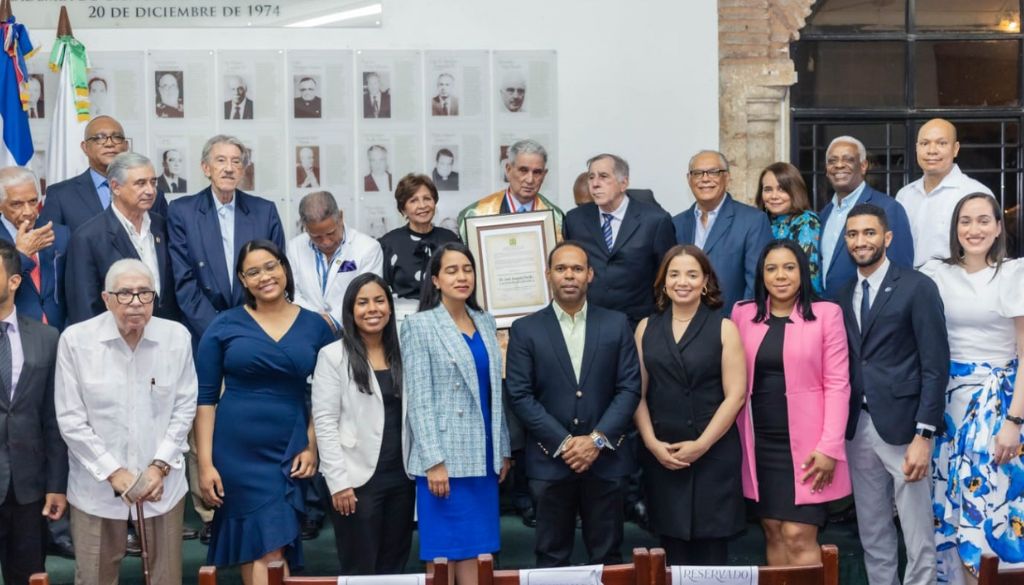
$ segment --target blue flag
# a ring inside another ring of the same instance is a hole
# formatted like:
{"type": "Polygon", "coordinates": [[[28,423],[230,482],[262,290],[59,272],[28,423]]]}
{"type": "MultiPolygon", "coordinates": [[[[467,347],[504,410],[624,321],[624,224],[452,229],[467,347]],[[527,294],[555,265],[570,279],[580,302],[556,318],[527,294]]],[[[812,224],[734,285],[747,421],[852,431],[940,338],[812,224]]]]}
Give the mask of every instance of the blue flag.
{"type": "Polygon", "coordinates": [[[0,116],[3,120],[3,146],[11,159],[19,165],[25,165],[32,157],[34,153],[27,113],[27,103],[29,99],[28,84],[28,76],[25,58],[34,52],[26,26],[16,23],[13,16],[5,22],[0,23],[4,53],[0,58],[0,116]]]}

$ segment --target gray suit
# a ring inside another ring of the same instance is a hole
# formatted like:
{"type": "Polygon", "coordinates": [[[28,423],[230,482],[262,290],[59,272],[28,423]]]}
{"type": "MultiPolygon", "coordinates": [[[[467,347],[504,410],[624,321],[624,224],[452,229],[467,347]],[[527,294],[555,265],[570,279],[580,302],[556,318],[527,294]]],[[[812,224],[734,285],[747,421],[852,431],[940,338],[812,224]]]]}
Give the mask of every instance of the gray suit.
{"type": "Polygon", "coordinates": [[[30,573],[44,570],[43,560],[45,526],[40,514],[46,493],[66,493],[68,472],[67,449],[58,429],[54,406],[54,373],[59,334],[56,329],[33,319],[18,315],[18,326],[24,357],[24,363],[12,398],[5,392],[0,391],[0,502],[15,512],[3,516],[10,524],[0,530],[12,539],[8,543],[0,536],[0,561],[5,583],[25,583],[30,573]]]}

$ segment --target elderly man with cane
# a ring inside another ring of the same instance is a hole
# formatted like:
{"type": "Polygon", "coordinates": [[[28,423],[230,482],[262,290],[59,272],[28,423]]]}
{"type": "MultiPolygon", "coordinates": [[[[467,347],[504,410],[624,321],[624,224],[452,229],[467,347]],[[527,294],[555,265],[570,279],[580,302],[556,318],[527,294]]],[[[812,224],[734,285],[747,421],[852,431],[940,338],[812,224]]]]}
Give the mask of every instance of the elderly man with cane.
{"type": "Polygon", "coordinates": [[[140,529],[147,584],[180,584],[182,567],[181,533],[187,484],[183,467],[188,435],[196,410],[197,384],[189,332],[179,323],[153,317],[154,277],[148,266],[135,258],[116,261],[106,275],[102,296],[107,312],[67,328],[58,345],[55,387],[55,407],[60,430],[69,448],[68,500],[71,508],[72,533],[76,548],[76,584],[117,584],[130,511],[140,529]]]}

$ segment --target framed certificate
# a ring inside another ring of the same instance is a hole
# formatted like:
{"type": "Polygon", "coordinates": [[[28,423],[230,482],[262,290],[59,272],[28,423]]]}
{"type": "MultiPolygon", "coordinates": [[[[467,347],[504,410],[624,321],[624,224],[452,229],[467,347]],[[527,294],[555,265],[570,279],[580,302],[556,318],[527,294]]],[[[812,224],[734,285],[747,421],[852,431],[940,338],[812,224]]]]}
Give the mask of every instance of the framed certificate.
{"type": "Polygon", "coordinates": [[[556,244],[554,213],[550,210],[524,213],[470,217],[466,219],[467,244],[477,261],[478,267],[476,297],[480,306],[495,317],[499,328],[508,327],[518,318],[544,308],[552,300],[546,277],[547,257],[556,244]]]}

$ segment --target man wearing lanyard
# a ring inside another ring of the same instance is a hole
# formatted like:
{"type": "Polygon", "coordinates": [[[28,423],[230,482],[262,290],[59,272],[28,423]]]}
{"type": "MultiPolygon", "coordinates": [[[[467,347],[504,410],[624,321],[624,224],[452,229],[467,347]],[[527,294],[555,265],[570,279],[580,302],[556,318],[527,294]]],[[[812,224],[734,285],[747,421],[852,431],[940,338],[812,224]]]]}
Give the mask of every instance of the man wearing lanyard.
{"type": "Polygon", "coordinates": [[[304,308],[321,314],[335,332],[339,335],[341,324],[342,302],[349,284],[357,275],[367,272],[383,275],[383,255],[379,242],[344,223],[343,215],[333,195],[325,190],[305,195],[299,205],[299,216],[303,231],[288,242],[287,256],[292,269],[295,286],[295,303],[304,308]]]}
{"type": "Polygon", "coordinates": [[[509,184],[508,188],[485,197],[462,210],[458,217],[459,234],[465,242],[467,238],[465,221],[467,217],[484,216],[547,210],[551,210],[554,214],[556,237],[560,243],[562,238],[563,211],[539,193],[547,173],[548,156],[544,147],[534,140],[527,139],[516,142],[509,147],[505,170],[509,184]]]}

